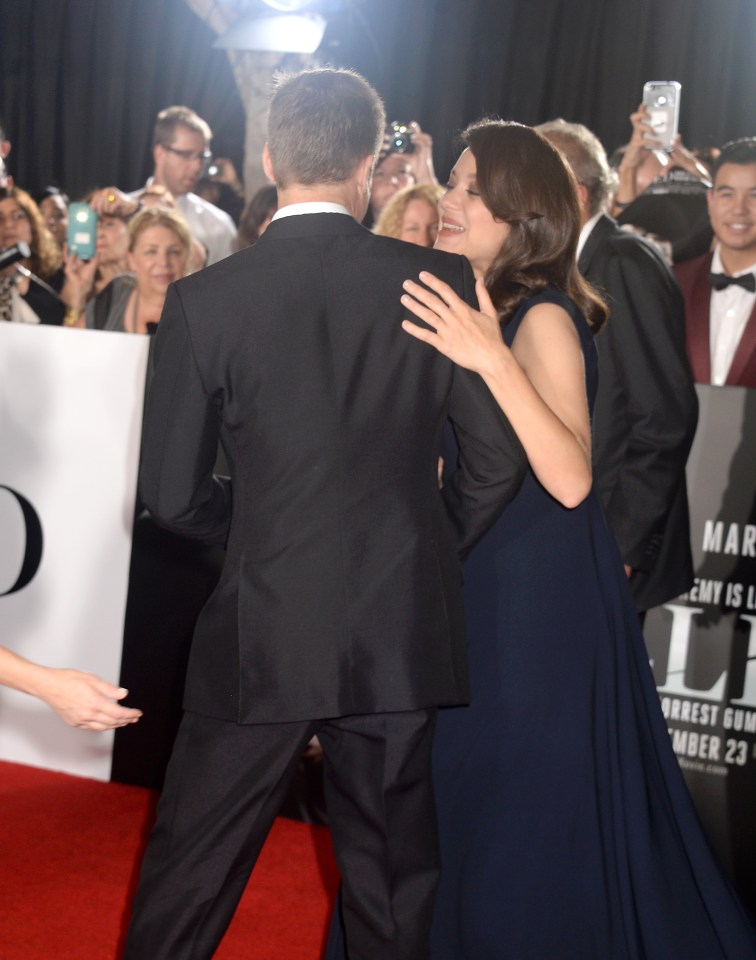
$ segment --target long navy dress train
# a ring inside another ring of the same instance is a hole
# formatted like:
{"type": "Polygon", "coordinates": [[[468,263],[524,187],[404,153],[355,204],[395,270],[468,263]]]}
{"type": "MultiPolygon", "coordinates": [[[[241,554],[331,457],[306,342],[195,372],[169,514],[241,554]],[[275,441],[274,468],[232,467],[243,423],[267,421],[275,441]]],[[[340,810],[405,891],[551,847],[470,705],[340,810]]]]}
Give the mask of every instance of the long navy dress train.
{"type": "MultiPolygon", "coordinates": [[[[443,868],[432,929],[431,960],[756,960],[756,937],[749,917],[709,849],[670,744],[623,565],[595,491],[572,511],[559,505],[529,472],[519,493],[465,563],[465,595],[472,694],[471,706],[439,710],[434,752],[434,775],[443,868]]],[[[591,330],[574,304],[557,290],[548,289],[527,301],[503,330],[510,346],[529,307],[548,301],[566,308],[575,323],[584,352],[587,393],[591,410],[598,380],[591,330]]],[[[333,922],[326,960],[345,958],[341,929],[333,922]]]]}

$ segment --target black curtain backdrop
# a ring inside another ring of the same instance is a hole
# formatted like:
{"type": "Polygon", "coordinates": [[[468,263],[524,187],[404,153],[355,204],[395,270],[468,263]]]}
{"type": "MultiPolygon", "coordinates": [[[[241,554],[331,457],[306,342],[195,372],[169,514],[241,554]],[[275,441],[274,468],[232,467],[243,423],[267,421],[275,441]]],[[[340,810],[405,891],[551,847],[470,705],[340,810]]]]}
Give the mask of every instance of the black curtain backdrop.
{"type": "MultiPolygon", "coordinates": [[[[444,179],[454,158],[453,136],[469,121],[488,113],[533,124],[559,116],[586,124],[598,134],[609,151],[629,138],[628,116],[640,100],[643,83],[650,79],[676,79],[682,83],[681,131],[688,146],[718,145],[731,138],[756,134],[756,56],[756,2],[749,0],[374,0],[342,4],[328,0],[333,12],[326,38],[328,61],[364,72],[384,96],[391,119],[416,119],[434,136],[437,173],[444,179]]],[[[115,183],[130,189],[139,185],[151,170],[150,142],[154,117],[162,107],[179,102],[195,108],[213,127],[215,153],[242,162],[244,113],[225,53],[211,48],[216,35],[180,0],[0,0],[0,113],[14,147],[8,164],[20,185],[32,188],[55,182],[77,197],[90,187],[115,183]]]]}

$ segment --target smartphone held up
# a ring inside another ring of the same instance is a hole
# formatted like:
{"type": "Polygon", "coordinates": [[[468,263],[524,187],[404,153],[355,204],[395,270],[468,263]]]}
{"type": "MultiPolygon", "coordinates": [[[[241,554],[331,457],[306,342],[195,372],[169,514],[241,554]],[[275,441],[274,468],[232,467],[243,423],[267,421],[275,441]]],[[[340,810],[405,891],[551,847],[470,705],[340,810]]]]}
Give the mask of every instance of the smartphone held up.
{"type": "Polygon", "coordinates": [[[90,260],[94,257],[96,249],[97,214],[87,203],[71,203],[69,209],[69,221],[67,243],[69,252],[74,252],[82,260],[90,260]]]}
{"type": "Polygon", "coordinates": [[[678,131],[681,84],[676,81],[649,81],[643,87],[643,103],[649,115],[649,122],[654,131],[654,142],[650,145],[650,149],[660,149],[669,152],[673,150],[678,131]]]}

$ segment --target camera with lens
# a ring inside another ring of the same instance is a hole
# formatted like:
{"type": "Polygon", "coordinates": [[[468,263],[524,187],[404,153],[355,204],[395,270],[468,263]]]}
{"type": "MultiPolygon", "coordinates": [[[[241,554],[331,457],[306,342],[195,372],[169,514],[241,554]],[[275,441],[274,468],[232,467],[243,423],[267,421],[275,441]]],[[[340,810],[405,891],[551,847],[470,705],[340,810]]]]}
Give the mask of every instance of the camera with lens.
{"type": "Polygon", "coordinates": [[[386,136],[384,142],[384,148],[387,153],[397,153],[402,154],[413,153],[415,146],[412,136],[412,131],[408,124],[396,121],[392,121],[387,127],[386,136]]]}

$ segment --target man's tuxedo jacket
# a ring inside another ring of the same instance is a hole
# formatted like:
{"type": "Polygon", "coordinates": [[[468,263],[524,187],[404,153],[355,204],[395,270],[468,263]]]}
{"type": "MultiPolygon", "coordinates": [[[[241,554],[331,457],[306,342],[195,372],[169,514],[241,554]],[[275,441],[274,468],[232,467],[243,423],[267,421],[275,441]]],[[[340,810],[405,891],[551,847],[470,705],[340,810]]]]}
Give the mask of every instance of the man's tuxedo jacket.
{"type": "MultiPolygon", "coordinates": [[[[674,271],[684,297],[688,354],[695,382],[705,384],[711,384],[710,345],[710,316],[711,286],[709,279],[713,254],[708,253],[703,256],[677,264],[674,271]]],[[[746,324],[729,370],[725,385],[756,388],[756,305],[746,324]]]]}
{"type": "Polygon", "coordinates": [[[475,543],[515,493],[525,469],[524,452],[481,379],[461,369],[402,330],[402,280],[429,269],[469,301],[474,295],[472,272],[463,258],[375,236],[346,215],[327,212],[276,219],[254,246],[176,284],[169,292],[154,346],[155,369],[148,400],[142,454],[141,495],[156,520],[176,532],[227,543],[227,557],[220,583],[199,618],[190,658],[184,707],[206,715],[241,722],[278,722],[417,709],[466,701],[468,692],[459,555],[475,543]],[[439,493],[437,467],[442,427],[448,416],[455,426],[461,450],[458,470],[439,493]],[[219,437],[229,460],[230,481],[212,475],[219,437]]]}
{"type": "Polygon", "coordinates": [[[578,259],[581,272],[607,300],[611,316],[596,338],[599,360],[599,384],[593,419],[594,470],[602,501],[625,563],[635,569],[630,584],[640,612],[670,599],[689,588],[693,578],[685,466],[697,423],[697,400],[685,351],[683,306],[679,290],[668,267],[649,243],[620,229],[612,219],[602,215],[592,230],[578,259]]]}

